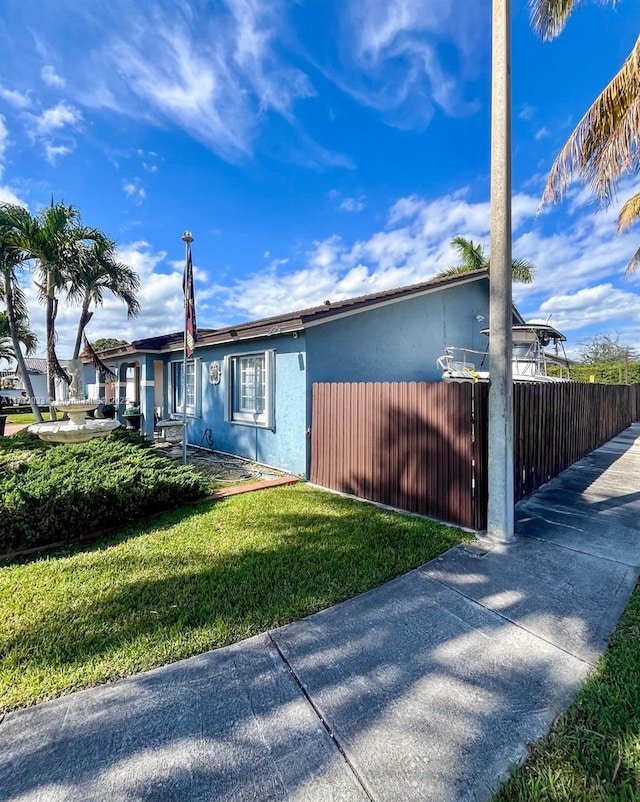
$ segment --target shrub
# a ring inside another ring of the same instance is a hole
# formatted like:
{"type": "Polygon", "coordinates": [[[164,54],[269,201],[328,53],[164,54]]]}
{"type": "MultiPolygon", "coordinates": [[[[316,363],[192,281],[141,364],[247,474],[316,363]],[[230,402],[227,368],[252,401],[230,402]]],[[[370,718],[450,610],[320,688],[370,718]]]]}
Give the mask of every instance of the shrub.
{"type": "MultiPolygon", "coordinates": [[[[114,525],[124,525],[155,512],[172,508],[205,495],[209,489],[208,480],[190,468],[182,466],[150,450],[120,438],[94,441],[76,445],[63,445],[30,451],[26,460],[17,443],[14,454],[23,458],[12,463],[0,460],[0,553],[61,541],[65,542],[114,525]]],[[[23,435],[22,452],[28,446],[23,435]]]]}

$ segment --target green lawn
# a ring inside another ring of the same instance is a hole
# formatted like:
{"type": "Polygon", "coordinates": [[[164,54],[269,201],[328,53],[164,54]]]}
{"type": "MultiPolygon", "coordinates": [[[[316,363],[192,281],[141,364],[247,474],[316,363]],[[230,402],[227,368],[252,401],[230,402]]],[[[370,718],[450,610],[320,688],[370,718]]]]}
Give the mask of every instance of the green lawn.
{"type": "Polygon", "coordinates": [[[606,802],[637,802],[640,798],[640,584],[636,589],[610,643],[609,649],[573,704],[556,723],[549,736],[537,743],[525,765],[515,770],[512,777],[494,798],[494,802],[606,802]]]}
{"type": "Polygon", "coordinates": [[[206,502],[187,510],[176,511],[85,548],[76,547],[36,560],[18,562],[0,567],[0,708],[9,709],[41,701],[71,690],[98,684],[218,647],[296,619],[371,588],[426,561],[467,537],[461,531],[419,518],[400,515],[300,484],[233,497],[221,502],[206,502]]]}
{"type": "MultiPolygon", "coordinates": [[[[4,407],[4,414],[8,415],[7,422],[14,424],[30,424],[35,423],[35,418],[32,412],[11,412],[9,407],[4,407]]],[[[50,420],[50,413],[42,411],[42,417],[45,422],[50,420]]]]}

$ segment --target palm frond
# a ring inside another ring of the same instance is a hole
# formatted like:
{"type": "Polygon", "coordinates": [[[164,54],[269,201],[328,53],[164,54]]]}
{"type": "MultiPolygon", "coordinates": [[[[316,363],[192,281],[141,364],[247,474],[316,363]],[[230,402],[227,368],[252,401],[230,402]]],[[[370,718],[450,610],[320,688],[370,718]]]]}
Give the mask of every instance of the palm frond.
{"type": "MultiPolygon", "coordinates": [[[[34,353],[37,347],[37,335],[30,329],[28,320],[24,318],[17,319],[17,329],[16,331],[19,342],[24,346],[26,355],[30,355],[34,353]]],[[[6,341],[6,347],[9,351],[11,358],[15,358],[15,354],[11,340],[11,335],[9,317],[8,312],[0,312],[0,341],[6,341]]]]}
{"type": "Polygon", "coordinates": [[[473,240],[469,240],[462,236],[458,235],[453,238],[450,243],[452,248],[460,257],[462,265],[468,270],[484,269],[487,265],[487,260],[484,253],[484,246],[480,243],[474,244],[473,240]]]}
{"type": "Polygon", "coordinates": [[[637,221],[640,217],[640,193],[636,193],[624,203],[618,215],[617,226],[618,232],[621,232],[627,229],[637,221]]]}
{"type": "Polygon", "coordinates": [[[635,253],[627,266],[626,270],[626,274],[634,274],[640,264],[640,247],[635,253]]]}
{"type": "Polygon", "coordinates": [[[15,277],[15,274],[10,274],[10,279],[12,283],[11,290],[14,313],[16,320],[23,320],[28,321],[28,311],[26,295],[18,283],[15,277]]]}
{"type": "Polygon", "coordinates": [[[528,259],[512,259],[512,273],[513,281],[526,284],[532,283],[534,277],[535,267],[528,259]]]}
{"type": "Polygon", "coordinates": [[[577,0],[532,0],[531,4],[531,23],[533,28],[540,36],[543,40],[548,41],[556,37],[563,29],[570,14],[577,0]]]}
{"type": "Polygon", "coordinates": [[[472,272],[474,268],[473,268],[463,264],[461,265],[447,267],[435,274],[434,278],[443,278],[462,274],[472,272]]]}
{"type": "Polygon", "coordinates": [[[12,346],[11,341],[7,338],[0,336],[0,361],[12,362],[14,358],[14,354],[12,346]]]}
{"type": "Polygon", "coordinates": [[[552,166],[543,195],[543,204],[557,202],[562,198],[574,176],[586,183],[590,183],[594,193],[605,205],[610,202],[615,184],[624,173],[638,171],[638,146],[640,139],[640,36],[631,53],[618,73],[595,101],[575,128],[552,166]]]}
{"type": "MultiPolygon", "coordinates": [[[[585,0],[531,0],[531,25],[544,41],[552,40],[564,29],[566,22],[574,7],[585,0]]],[[[615,6],[619,0],[597,0],[603,5],[609,2],[615,6]]]]}

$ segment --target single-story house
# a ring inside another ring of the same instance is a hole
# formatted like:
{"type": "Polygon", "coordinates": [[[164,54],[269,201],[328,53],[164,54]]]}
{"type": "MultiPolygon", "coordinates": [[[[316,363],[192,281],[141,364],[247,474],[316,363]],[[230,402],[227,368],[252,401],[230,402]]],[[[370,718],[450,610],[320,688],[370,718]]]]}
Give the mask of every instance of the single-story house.
{"type": "MultiPolygon", "coordinates": [[[[327,300],[321,306],[214,330],[199,330],[194,354],[187,364],[186,407],[189,443],[239,455],[301,475],[308,473],[312,385],[319,382],[436,381],[441,377],[436,361],[448,344],[484,351],[488,339],[479,332],[488,325],[489,287],[487,271],[477,271],[334,302],[327,300]]],[[[155,419],[183,416],[183,332],[136,340],[129,345],[103,351],[98,356],[118,376],[114,384],[100,387],[100,393],[116,400],[120,418],[126,406],[139,405],[143,418],[142,431],[152,437],[155,419]]],[[[514,309],[516,322],[523,321],[514,309]]]]}
{"type": "MultiPolygon", "coordinates": [[[[31,383],[36,403],[41,406],[48,405],[47,374],[47,360],[43,358],[24,357],[25,364],[31,383]]],[[[24,383],[18,374],[17,366],[10,370],[0,372],[0,379],[6,382],[8,387],[24,388],[24,383]]],[[[56,380],[56,398],[63,399],[68,396],[68,386],[64,381],[56,380]]],[[[71,360],[60,360],[60,364],[66,371],[71,360]]]]}

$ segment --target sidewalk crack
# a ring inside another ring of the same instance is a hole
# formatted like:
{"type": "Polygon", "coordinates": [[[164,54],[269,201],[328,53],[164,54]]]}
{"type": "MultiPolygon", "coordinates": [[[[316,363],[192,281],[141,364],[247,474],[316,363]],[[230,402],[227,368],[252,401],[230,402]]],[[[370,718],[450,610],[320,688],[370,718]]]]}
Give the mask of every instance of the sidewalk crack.
{"type": "Polygon", "coordinates": [[[351,761],[336,735],[305,688],[292,666],[285,656],[270,632],[267,632],[269,639],[290,675],[327,733],[331,741],[335,746],[359,785],[370,802],[376,802],[375,798],[368,788],[365,781],[351,761]]]}

